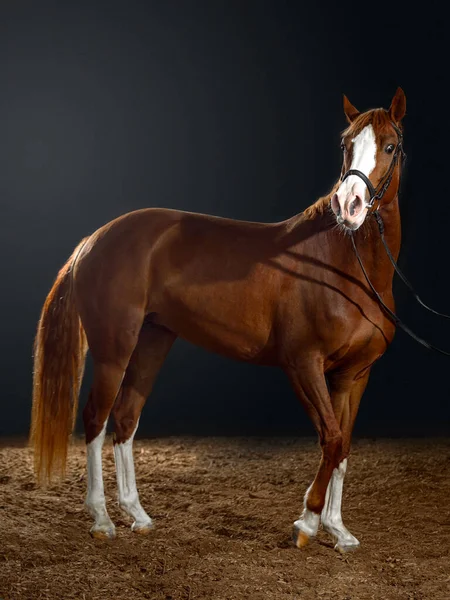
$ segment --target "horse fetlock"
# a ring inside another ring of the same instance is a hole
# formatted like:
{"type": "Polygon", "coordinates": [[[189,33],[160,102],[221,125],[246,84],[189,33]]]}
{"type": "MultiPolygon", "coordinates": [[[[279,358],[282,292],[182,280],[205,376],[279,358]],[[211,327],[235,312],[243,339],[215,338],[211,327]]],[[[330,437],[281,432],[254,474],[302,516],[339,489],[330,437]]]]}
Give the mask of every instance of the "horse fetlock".
{"type": "Polygon", "coordinates": [[[127,514],[132,517],[135,521],[132,526],[132,530],[134,531],[151,529],[153,526],[151,518],[142,507],[137,493],[135,493],[120,499],[119,504],[120,508],[127,514]]]}
{"type": "Polygon", "coordinates": [[[294,528],[302,532],[309,537],[314,537],[317,533],[319,525],[320,515],[313,512],[306,508],[305,508],[300,519],[294,522],[294,528]]]}
{"type": "Polygon", "coordinates": [[[322,525],[324,530],[332,536],[336,543],[335,549],[342,552],[350,551],[358,548],[360,544],[356,537],[351,534],[340,519],[322,519],[322,525]]]}
{"type": "Polygon", "coordinates": [[[306,546],[310,538],[316,536],[319,524],[320,516],[305,508],[300,519],[294,522],[293,533],[293,540],[295,545],[299,548],[306,546]]]}
{"type": "Polygon", "coordinates": [[[101,517],[107,517],[107,513],[106,506],[104,498],[102,499],[95,498],[95,499],[88,496],[85,501],[85,506],[89,513],[92,518],[97,519],[101,517]]]}

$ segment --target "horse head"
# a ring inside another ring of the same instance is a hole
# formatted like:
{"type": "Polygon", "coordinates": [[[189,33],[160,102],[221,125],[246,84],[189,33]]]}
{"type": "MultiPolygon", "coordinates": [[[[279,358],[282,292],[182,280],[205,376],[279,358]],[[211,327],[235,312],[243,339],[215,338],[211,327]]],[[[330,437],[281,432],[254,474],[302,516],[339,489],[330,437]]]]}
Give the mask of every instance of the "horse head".
{"type": "Polygon", "coordinates": [[[398,88],[393,98],[389,109],[378,108],[361,113],[352,105],[346,96],[344,96],[344,111],[349,125],[342,135],[341,147],[343,152],[343,163],[339,187],[331,197],[331,207],[339,224],[353,231],[361,226],[370,212],[392,202],[397,195],[399,185],[401,165],[404,155],[401,123],[406,111],[406,98],[402,89],[398,88]]]}

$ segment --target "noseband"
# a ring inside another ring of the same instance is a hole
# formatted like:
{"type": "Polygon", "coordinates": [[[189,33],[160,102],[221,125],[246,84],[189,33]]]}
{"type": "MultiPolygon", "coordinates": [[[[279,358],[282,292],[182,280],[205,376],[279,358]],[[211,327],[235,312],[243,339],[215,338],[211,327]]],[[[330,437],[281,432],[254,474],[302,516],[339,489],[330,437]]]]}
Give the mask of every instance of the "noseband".
{"type": "Polygon", "coordinates": [[[391,182],[396,165],[400,155],[403,163],[406,158],[406,155],[403,149],[403,135],[401,130],[391,121],[391,124],[395,130],[398,136],[398,142],[389,167],[386,173],[379,183],[376,189],[367,176],[361,171],[357,169],[351,169],[341,176],[341,182],[351,175],[355,175],[362,179],[366,185],[369,191],[370,197],[365,206],[367,208],[372,208],[376,200],[381,201],[391,182]]]}

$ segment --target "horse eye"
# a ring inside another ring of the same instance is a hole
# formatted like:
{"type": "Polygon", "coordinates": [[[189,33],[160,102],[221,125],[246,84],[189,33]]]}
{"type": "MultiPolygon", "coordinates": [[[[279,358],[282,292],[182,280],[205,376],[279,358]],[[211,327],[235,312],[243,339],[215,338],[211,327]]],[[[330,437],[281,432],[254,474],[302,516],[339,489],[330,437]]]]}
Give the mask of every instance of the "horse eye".
{"type": "Polygon", "coordinates": [[[385,152],[388,154],[391,154],[394,150],[395,149],[395,145],[394,144],[390,144],[385,148],[385,152]]]}
{"type": "Polygon", "coordinates": [[[344,151],[346,151],[346,147],[344,142],[342,141],[340,146],[342,151],[346,152],[344,151]]]}

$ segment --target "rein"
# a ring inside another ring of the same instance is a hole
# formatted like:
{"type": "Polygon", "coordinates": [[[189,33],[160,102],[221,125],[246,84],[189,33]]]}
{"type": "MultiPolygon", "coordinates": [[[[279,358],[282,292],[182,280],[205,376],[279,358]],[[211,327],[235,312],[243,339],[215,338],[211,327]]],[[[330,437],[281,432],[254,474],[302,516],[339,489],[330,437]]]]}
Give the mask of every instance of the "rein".
{"type": "MultiPolygon", "coordinates": [[[[419,304],[429,311],[444,318],[450,319],[450,315],[438,312],[425,304],[418,295],[409,281],[399,268],[388,246],[384,236],[384,223],[378,211],[381,200],[389,187],[392,179],[393,173],[400,154],[403,162],[406,157],[402,144],[403,142],[403,135],[400,129],[391,122],[399,138],[399,142],[393,156],[389,169],[376,188],[373,185],[365,174],[360,171],[355,169],[347,171],[340,179],[343,181],[352,174],[360,177],[366,185],[369,191],[370,196],[369,200],[366,204],[366,208],[372,208],[376,199],[380,201],[377,208],[372,212],[377,222],[382,242],[395,271],[419,304]]],[[[445,351],[433,345],[416,334],[406,325],[400,319],[385,303],[370,280],[355,243],[354,231],[350,231],[350,235],[354,251],[365,278],[371,290],[381,306],[390,317],[394,323],[404,331],[417,342],[430,350],[433,350],[446,356],[450,356],[450,352],[445,351]]]]}
{"type": "MultiPolygon", "coordinates": [[[[404,331],[417,342],[430,350],[433,350],[446,356],[450,356],[450,352],[445,351],[433,345],[417,335],[406,325],[401,320],[385,303],[373,285],[364,266],[356,245],[353,231],[350,231],[350,235],[354,251],[365,278],[369,286],[379,303],[388,315],[390,316],[394,323],[404,331]]],[[[382,234],[382,239],[388,255],[396,271],[407,285],[414,295],[415,298],[428,310],[446,318],[450,318],[449,316],[435,311],[427,306],[420,299],[413,289],[409,282],[399,269],[384,239],[384,234],[382,234]]],[[[381,224],[382,222],[379,213],[375,211],[376,214],[380,220],[381,224]]]]}
{"type": "Polygon", "coordinates": [[[382,220],[381,216],[378,211],[374,211],[373,214],[377,222],[379,228],[381,239],[387,254],[397,274],[412,294],[418,303],[431,313],[435,314],[444,318],[450,319],[450,315],[445,314],[437,311],[430,307],[422,301],[418,294],[415,291],[412,285],[400,269],[397,264],[388,246],[384,236],[384,224],[382,220]]]}

